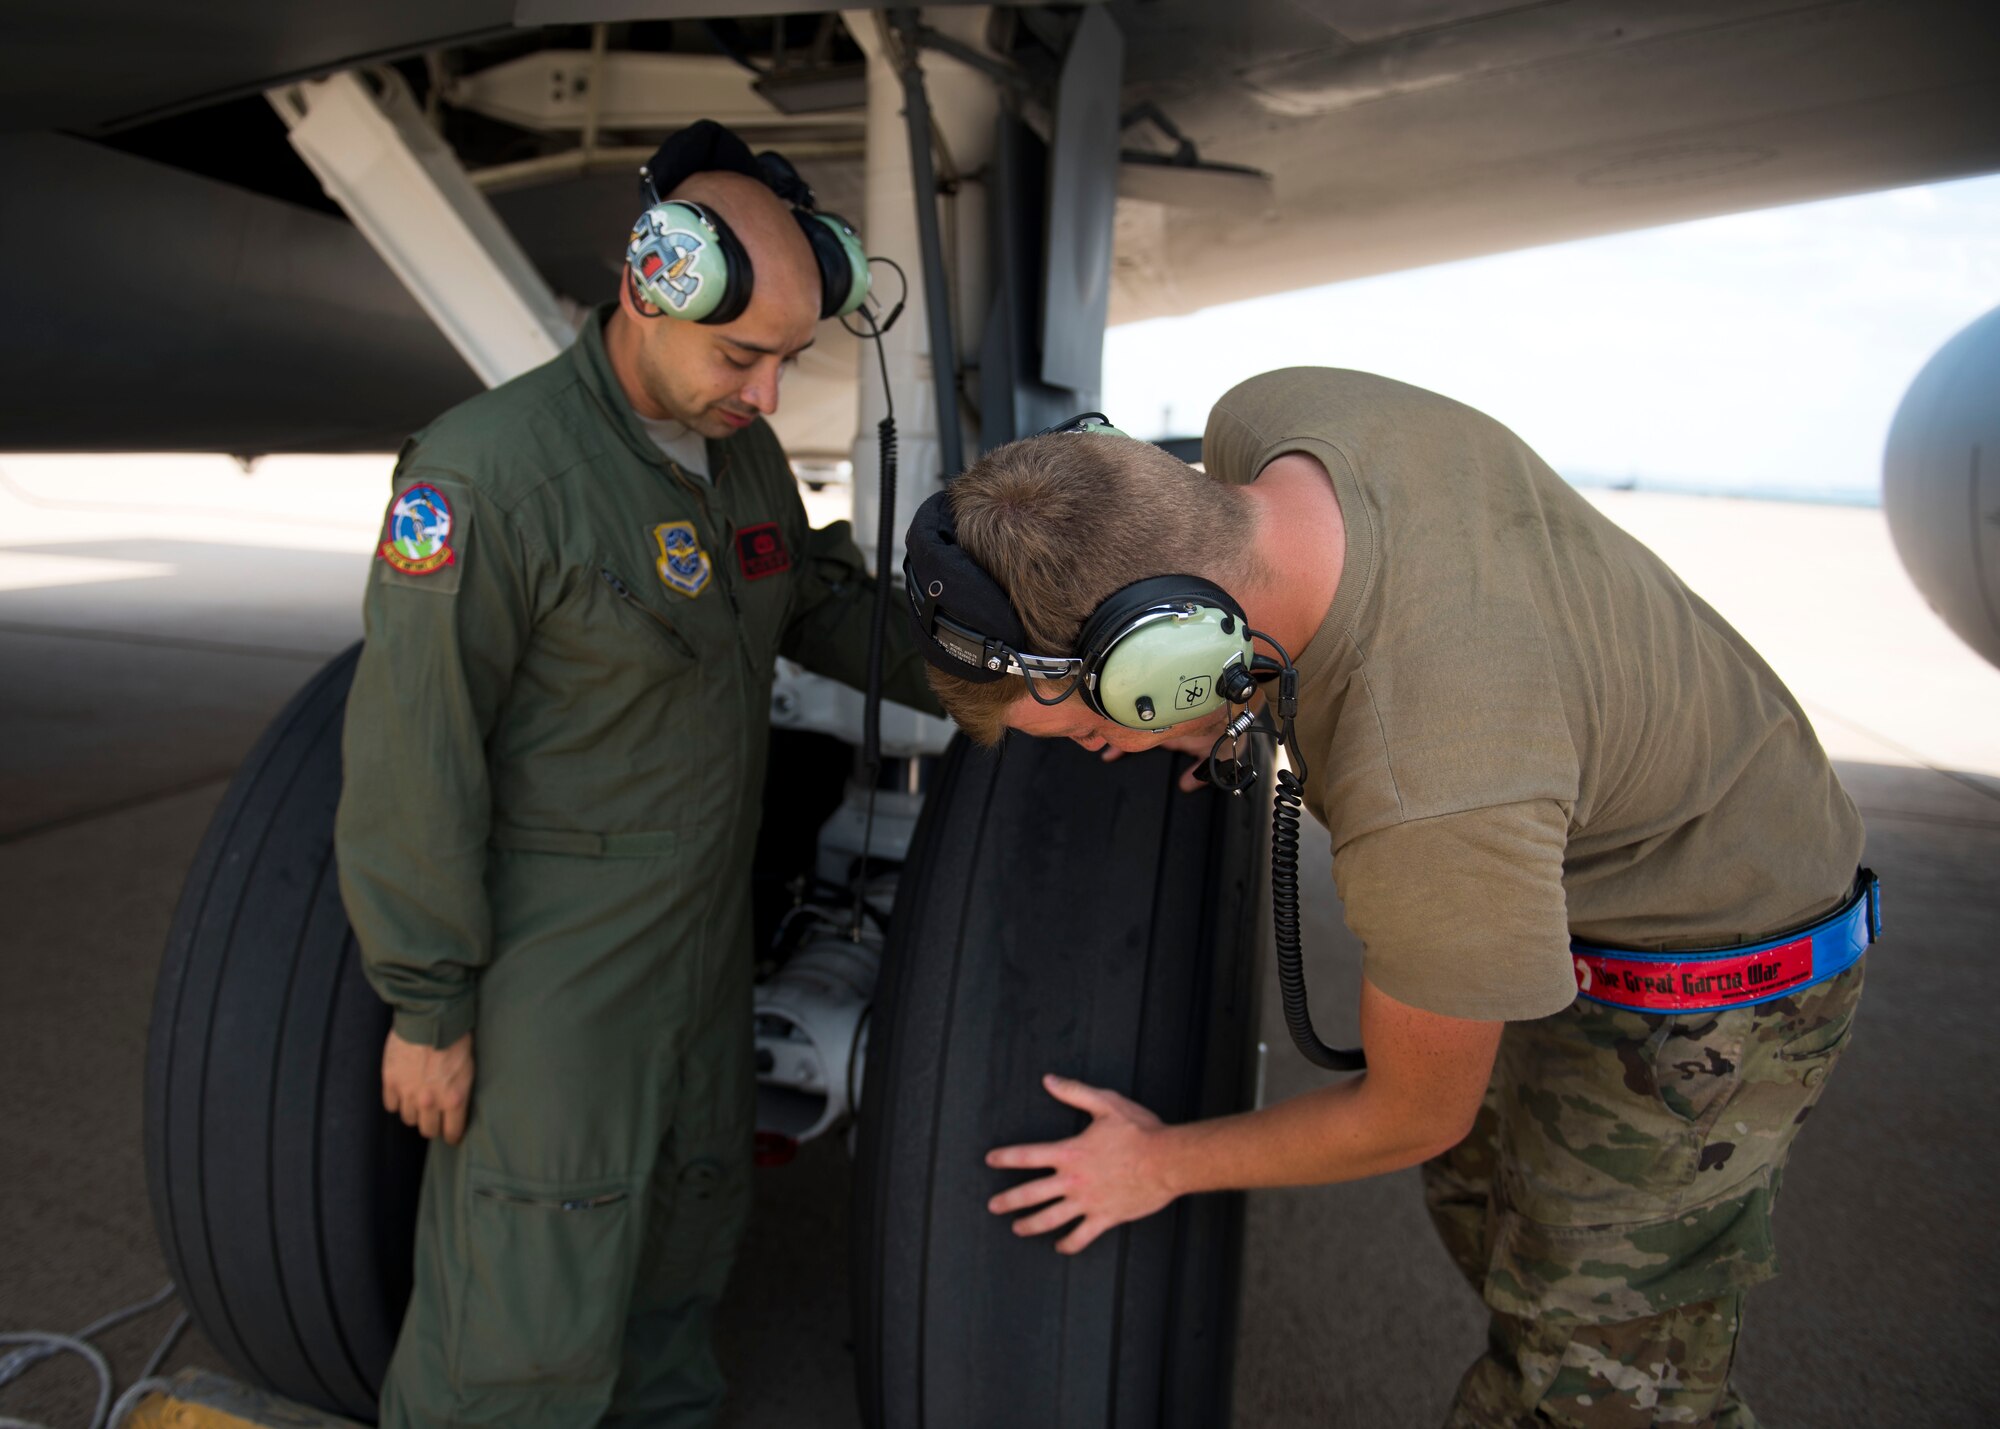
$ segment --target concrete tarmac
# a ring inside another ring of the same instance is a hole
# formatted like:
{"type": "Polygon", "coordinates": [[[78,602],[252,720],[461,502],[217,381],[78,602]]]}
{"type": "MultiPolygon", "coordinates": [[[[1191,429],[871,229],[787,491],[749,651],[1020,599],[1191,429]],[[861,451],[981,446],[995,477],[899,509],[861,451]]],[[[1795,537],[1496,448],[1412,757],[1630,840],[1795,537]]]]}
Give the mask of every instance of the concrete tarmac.
{"type": "MultiPolygon", "coordinates": [[[[146,1200],[140,1145],[140,1077],[154,970],[185,870],[228,776],[266,722],[311,672],[358,634],[357,600],[386,487],[383,459],[270,459],[247,475],[225,459],[0,458],[0,1186],[0,1330],[73,1330],[165,1281],[146,1200]]],[[[1986,1218],[2000,1166],[1991,1129],[1999,1110],[1981,1029],[2000,988],[2000,675],[1963,648],[1924,607],[1894,562],[1879,511],[1604,492],[1592,498],[1661,553],[1763,651],[1802,699],[1869,822],[1868,859],[1884,877],[1889,931],[1871,958],[1866,1006],[1852,1047],[1795,1152],[1779,1222],[1784,1274],[1751,1296],[1739,1381],[1765,1424],[1809,1429],[2000,1422],[1990,1351],[2000,1336],[2000,1237],[1986,1218]]],[[[1251,1196],[1235,1422],[1261,1428],[1434,1426],[1482,1339],[1483,1314],[1431,1236],[1411,1172],[1364,1183],[1251,1196]]],[[[755,1221],[721,1326],[721,1349],[736,1390],[725,1422],[760,1429],[855,1426],[848,1344],[845,1151],[838,1138],[809,1145],[791,1166],[759,1173],[755,1221]]],[[[1307,949],[1316,1010],[1329,1041],[1351,1036],[1358,958],[1328,881],[1309,882],[1307,949]]],[[[0,1413],[62,1425],[85,1422],[93,1386],[72,1359],[43,1364],[0,1392],[0,1413]]],[[[1310,1087],[1318,1075],[1289,1049],[1271,990],[1264,1023],[1271,1099],[1310,1087]]],[[[175,1314],[168,1307],[102,1338],[122,1382],[133,1376],[175,1314]]],[[[229,1368],[193,1331],[166,1363],[229,1368]]],[[[1326,868],[1323,835],[1304,866],[1326,868]]]]}

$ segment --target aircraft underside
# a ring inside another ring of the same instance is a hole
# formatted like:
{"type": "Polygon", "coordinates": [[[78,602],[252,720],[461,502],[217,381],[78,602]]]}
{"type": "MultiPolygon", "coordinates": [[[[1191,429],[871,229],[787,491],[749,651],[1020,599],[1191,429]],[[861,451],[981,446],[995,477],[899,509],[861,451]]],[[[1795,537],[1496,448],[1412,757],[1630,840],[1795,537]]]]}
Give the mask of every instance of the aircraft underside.
{"type": "MultiPolygon", "coordinates": [[[[0,298],[11,318],[0,338],[0,449],[388,450],[475,382],[294,149],[266,92],[345,70],[392,72],[556,296],[585,306],[608,298],[636,197],[633,170],[661,133],[708,114],[791,153],[830,209],[860,216],[867,123],[865,66],[854,31],[876,25],[875,10],[744,17],[757,6],[630,0],[456,0],[449,5],[233,3],[205,6],[199,26],[153,7],[46,0],[11,9],[0,54],[0,169],[14,219],[0,236],[0,298]]],[[[2000,168],[2000,106],[1991,87],[2000,38],[1978,0],[1717,0],[1667,7],[1616,0],[1559,3],[1121,0],[1106,5],[1123,57],[1090,79],[1114,136],[1099,184],[1051,200],[1063,225],[1068,203],[1106,198],[1110,269],[1085,311],[1115,322],[1541,242],[2000,168]]],[[[929,49],[923,62],[953,93],[970,86],[1046,142],[1078,7],[935,6],[927,20],[980,62],[929,49]]],[[[982,260],[986,135],[937,155],[962,368],[976,368],[993,270],[982,260]]],[[[855,432],[852,346],[830,344],[796,376],[779,429],[794,454],[845,455],[855,432]]]]}

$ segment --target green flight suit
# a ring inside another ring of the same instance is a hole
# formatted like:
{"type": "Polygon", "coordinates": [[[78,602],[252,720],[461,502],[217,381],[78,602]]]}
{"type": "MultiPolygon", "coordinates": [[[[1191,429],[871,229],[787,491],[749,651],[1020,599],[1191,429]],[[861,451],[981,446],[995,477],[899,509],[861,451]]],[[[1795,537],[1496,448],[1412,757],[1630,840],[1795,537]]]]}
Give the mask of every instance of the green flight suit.
{"type": "MultiPolygon", "coordinates": [[[[371,980],[406,1040],[441,1047],[474,1029],[475,1089],[463,1145],[432,1144],[419,1212],[413,1296],[383,1392],[384,1425],[707,1424],[723,1394],[708,1330],[747,1213],[753,1103],[749,870],[759,817],[774,659],[781,654],[853,684],[864,679],[872,586],[844,525],[811,531],[780,445],[762,422],[707,448],[713,488],[673,466],[646,435],[619,389],[603,343],[604,310],[562,357],[450,411],[405,447],[366,600],[366,643],[348,704],[337,840],[342,892],[371,980]]],[[[904,703],[933,708],[905,622],[892,620],[886,689],[904,703]]]]}

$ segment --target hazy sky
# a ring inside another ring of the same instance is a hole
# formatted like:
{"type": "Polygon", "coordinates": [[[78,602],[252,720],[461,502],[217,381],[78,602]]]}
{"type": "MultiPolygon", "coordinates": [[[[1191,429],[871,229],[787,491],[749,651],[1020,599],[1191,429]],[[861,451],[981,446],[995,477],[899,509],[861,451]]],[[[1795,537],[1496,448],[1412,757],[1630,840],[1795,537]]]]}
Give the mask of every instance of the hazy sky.
{"type": "Polygon", "coordinates": [[[1211,403],[1240,378],[1278,366],[1316,364],[1369,370],[1437,390],[1504,420],[1565,475],[1723,488],[1878,493],[1881,449],[1896,405],[1919,367],[1956,331],[2000,302],[2000,175],[1688,223],[1387,275],[1115,328],[1106,337],[1104,410],[1136,436],[1199,434],[1211,403]]]}

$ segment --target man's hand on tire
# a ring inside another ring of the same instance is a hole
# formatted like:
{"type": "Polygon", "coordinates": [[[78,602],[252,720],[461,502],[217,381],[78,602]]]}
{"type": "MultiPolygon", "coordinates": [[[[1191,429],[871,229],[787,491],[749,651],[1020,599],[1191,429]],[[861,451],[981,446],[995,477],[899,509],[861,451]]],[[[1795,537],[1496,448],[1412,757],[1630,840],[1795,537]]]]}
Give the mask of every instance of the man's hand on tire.
{"type": "Polygon", "coordinates": [[[440,1136],[454,1146],[464,1138],[474,1076],[471,1032],[444,1049],[425,1047],[406,1041],[391,1031],[385,1043],[382,1066],[383,1106],[428,1139],[440,1136]]]}
{"type": "Polygon", "coordinates": [[[1077,1254],[1111,1228],[1155,1213],[1177,1198],[1157,1154],[1163,1123],[1150,1110],[1115,1092],[1049,1074],[1042,1081],[1051,1096],[1092,1116],[1091,1124],[1080,1134],[1059,1142],[1008,1146],[988,1152],[986,1165],[1007,1170],[1047,1170],[1049,1174],[1015,1186],[988,1199],[987,1210],[999,1216],[1040,1206],[1040,1210],[1013,1221],[1015,1235],[1031,1236],[1074,1225],[1054,1247],[1063,1254],[1077,1254]]]}

